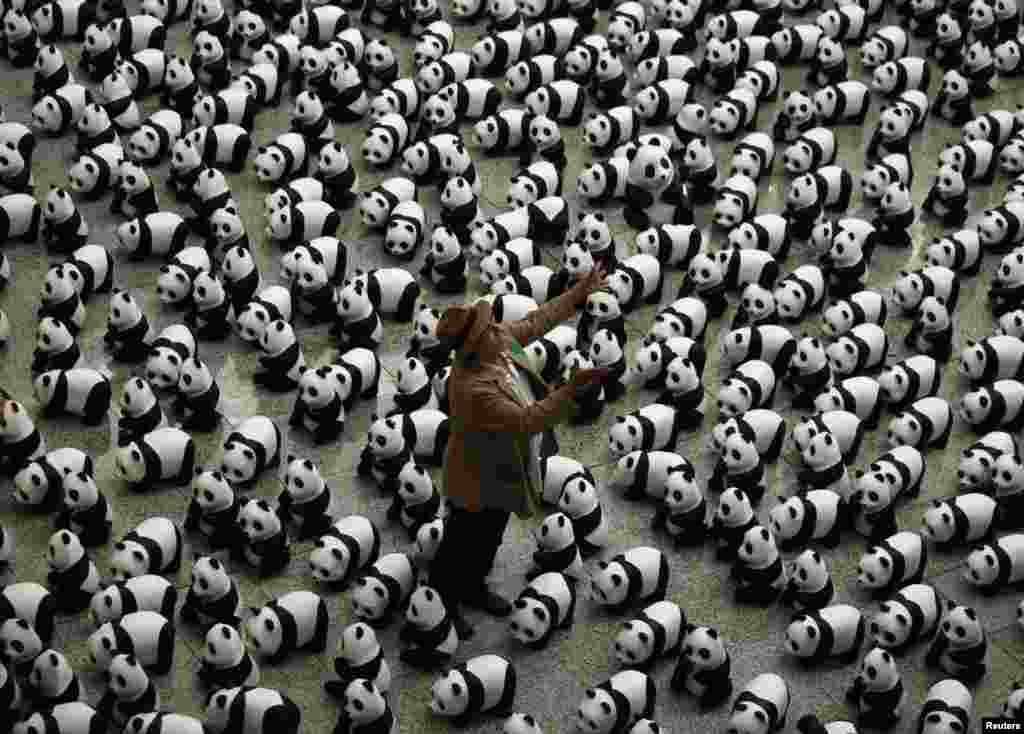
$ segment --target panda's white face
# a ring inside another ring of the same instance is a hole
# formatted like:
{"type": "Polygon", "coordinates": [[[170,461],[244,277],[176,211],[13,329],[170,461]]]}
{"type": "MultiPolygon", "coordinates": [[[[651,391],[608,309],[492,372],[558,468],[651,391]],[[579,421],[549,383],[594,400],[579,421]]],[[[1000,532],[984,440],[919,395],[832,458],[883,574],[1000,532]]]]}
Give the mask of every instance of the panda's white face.
{"type": "Polygon", "coordinates": [[[722,451],[722,459],[730,473],[735,474],[749,470],[761,463],[756,444],[746,439],[738,432],[734,432],[725,439],[722,451]]]}
{"type": "Polygon", "coordinates": [[[232,626],[222,623],[218,623],[211,627],[206,635],[202,658],[205,665],[215,668],[228,668],[237,665],[245,655],[245,648],[239,635],[232,626]]]}
{"type": "Polygon", "coordinates": [[[747,205],[743,198],[727,190],[720,190],[715,199],[713,218],[716,225],[728,229],[736,226],[743,221],[747,213],[747,205]]]}
{"type": "Polygon", "coordinates": [[[997,73],[1006,74],[1012,73],[1018,70],[1021,66],[1022,61],[1021,48],[1012,41],[1007,41],[998,45],[994,51],[994,63],[997,73]]]}
{"type": "Polygon", "coordinates": [[[860,354],[858,347],[852,340],[844,336],[828,347],[826,351],[830,365],[835,374],[844,376],[853,374],[857,368],[857,364],[860,354]]]}
{"type": "Polygon", "coordinates": [[[867,68],[873,68],[889,60],[890,59],[884,45],[879,39],[872,37],[867,40],[861,47],[861,54],[862,64],[867,68]]]}
{"type": "MultiPolygon", "coordinates": [[[[447,52],[447,49],[435,35],[421,37],[414,47],[414,61],[417,68],[422,68],[423,66],[439,59],[447,52]]],[[[453,6],[453,13],[456,11],[453,6]]]]}
{"type": "Polygon", "coordinates": [[[92,476],[83,472],[73,472],[66,475],[63,482],[64,494],[64,507],[72,512],[88,509],[94,506],[99,499],[100,493],[92,476]]]}
{"type": "MultiPolygon", "coordinates": [[[[44,282],[40,290],[40,299],[45,304],[56,304],[63,303],[78,294],[80,288],[78,284],[80,277],[77,268],[58,265],[48,269],[44,278],[44,282]]],[[[50,318],[50,322],[44,318],[40,323],[40,328],[44,322],[51,325],[46,331],[53,331],[63,325],[50,318]]]]}
{"type": "Polygon", "coordinates": [[[85,553],[84,548],[76,534],[67,530],[62,530],[53,534],[50,538],[47,545],[47,563],[50,569],[57,572],[63,571],[79,561],[85,553]]]}
{"type": "Polygon", "coordinates": [[[818,551],[807,549],[799,554],[790,566],[789,576],[800,589],[813,590],[822,588],[827,582],[829,578],[829,571],[818,551]]]}
{"type": "MultiPolygon", "coordinates": [[[[23,468],[14,476],[14,487],[13,497],[16,503],[30,506],[37,505],[43,502],[48,492],[50,483],[39,461],[34,461],[23,468]]],[[[67,500],[67,491],[63,497],[67,500]]]]}
{"type": "Polygon", "coordinates": [[[800,616],[790,623],[785,634],[785,648],[787,652],[799,658],[805,658],[814,655],[821,643],[821,636],[816,621],[806,616],[800,616]]]}
{"type": "Polygon", "coordinates": [[[3,657],[5,664],[12,666],[36,659],[43,650],[43,644],[33,627],[25,620],[13,618],[0,623],[0,653],[3,657]]]}
{"type": "Polygon", "coordinates": [[[882,588],[887,585],[892,575],[893,565],[887,552],[876,547],[872,547],[862,557],[859,563],[857,582],[862,588],[873,589],[882,588]]]}
{"type": "Polygon", "coordinates": [[[749,390],[745,384],[739,380],[730,378],[725,380],[719,392],[717,401],[720,417],[725,418],[735,417],[744,413],[750,408],[752,398],[749,390]]]}
{"type": "Polygon", "coordinates": [[[800,140],[787,148],[783,154],[783,161],[786,171],[791,174],[796,175],[804,173],[810,170],[814,163],[814,154],[808,142],[800,140]]]}
{"type": "Polygon", "coordinates": [[[394,65],[395,61],[394,53],[391,47],[386,43],[379,39],[375,39],[367,44],[364,55],[364,59],[372,72],[377,72],[385,70],[394,65]]]}
{"type": "Polygon", "coordinates": [[[58,102],[55,96],[49,94],[32,107],[32,122],[33,126],[47,133],[56,134],[64,128],[66,120],[58,102]]]}

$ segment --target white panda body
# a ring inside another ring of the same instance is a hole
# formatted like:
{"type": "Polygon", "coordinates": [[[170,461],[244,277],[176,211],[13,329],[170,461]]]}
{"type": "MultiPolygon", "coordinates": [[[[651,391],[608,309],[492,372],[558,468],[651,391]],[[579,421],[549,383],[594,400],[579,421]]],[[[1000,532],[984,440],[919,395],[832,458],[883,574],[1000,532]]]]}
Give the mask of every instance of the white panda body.
{"type": "Polygon", "coordinates": [[[880,605],[879,611],[872,615],[869,626],[869,634],[874,645],[897,652],[903,651],[918,640],[930,638],[934,633],[946,608],[943,599],[935,587],[927,584],[917,583],[907,585],[897,591],[880,605]]]}
{"type": "Polygon", "coordinates": [[[733,703],[729,720],[730,727],[743,734],[769,734],[780,729],[785,721],[790,705],[790,693],[788,685],[782,677],[774,673],[764,673],[757,676],[746,684],[733,703]]]}
{"type": "Polygon", "coordinates": [[[976,432],[982,433],[1002,427],[1014,431],[1024,418],[1024,383],[1014,379],[997,380],[988,386],[964,395],[960,402],[959,415],[967,421],[976,432]]]}
{"type": "Polygon", "coordinates": [[[320,596],[310,591],[292,591],[274,599],[246,621],[246,629],[256,654],[276,660],[281,660],[294,650],[307,649],[314,652],[323,652],[325,646],[328,621],[326,604],[320,596]]]}
{"type": "Polygon", "coordinates": [[[871,323],[863,323],[854,327],[840,338],[839,341],[829,346],[827,350],[833,371],[839,375],[851,375],[859,372],[872,370],[883,365],[888,352],[888,338],[882,326],[871,323]]]}
{"type": "Polygon", "coordinates": [[[175,633],[173,627],[167,618],[154,611],[138,611],[124,615],[120,620],[102,625],[88,638],[87,643],[95,665],[100,670],[106,671],[113,658],[119,654],[133,654],[142,666],[156,674],[167,671],[172,663],[175,633]],[[111,643],[108,648],[107,641],[111,643]]]}
{"type": "Polygon", "coordinates": [[[902,445],[911,445],[921,449],[932,446],[944,448],[948,441],[953,421],[953,410],[947,401],[938,397],[925,397],[914,402],[899,415],[891,421],[888,429],[887,440],[891,446],[902,445]]]}
{"type": "Polygon", "coordinates": [[[988,536],[993,528],[997,504],[996,499],[980,493],[966,493],[942,502],[934,500],[924,515],[922,523],[927,536],[940,547],[951,547],[960,544],[977,542],[988,536]]]}
{"type": "Polygon", "coordinates": [[[684,469],[689,466],[688,462],[678,454],[666,451],[634,451],[619,459],[610,482],[614,486],[623,488],[628,498],[646,496],[655,500],[660,500],[664,497],[666,482],[670,473],[678,468],[684,469]]]}
{"type": "Polygon", "coordinates": [[[682,640],[685,624],[685,615],[679,605],[671,601],[664,600],[656,602],[644,608],[636,618],[624,623],[613,644],[613,654],[623,667],[642,670],[662,656],[674,654],[682,640]]]}
{"type": "Polygon", "coordinates": [[[606,682],[587,690],[586,695],[577,710],[577,732],[589,731],[595,734],[618,734],[625,731],[625,726],[650,717],[653,713],[656,697],[654,682],[647,674],[633,670],[625,670],[614,674],[606,682]]]}
{"type": "Polygon", "coordinates": [[[848,604],[834,604],[815,611],[806,611],[789,625],[786,634],[787,642],[786,651],[800,658],[806,662],[817,662],[830,657],[837,657],[855,661],[865,634],[865,623],[859,608],[848,604]]]}
{"type": "Polygon", "coordinates": [[[509,622],[510,631],[518,640],[536,649],[540,649],[544,647],[554,631],[571,627],[575,610],[576,594],[574,583],[564,574],[556,572],[547,572],[536,577],[519,594],[513,605],[513,609],[509,622]]]}
{"type": "Polygon", "coordinates": [[[967,556],[967,568],[964,573],[964,579],[984,593],[991,594],[1005,586],[1018,583],[1024,579],[1024,534],[1019,532],[1003,536],[989,544],[975,549],[967,556]]]}
{"type": "Polygon", "coordinates": [[[356,581],[356,587],[352,595],[353,610],[357,618],[370,622],[386,620],[394,610],[400,607],[412,592],[415,580],[415,568],[409,557],[402,553],[391,553],[382,556],[369,567],[356,581]]]}
{"type": "Polygon", "coordinates": [[[620,416],[616,423],[612,425],[609,435],[609,445],[615,454],[621,455],[633,450],[663,450],[669,448],[674,444],[677,433],[677,413],[674,408],[658,404],[652,404],[643,407],[627,416],[620,416]]]}
{"type": "Polygon", "coordinates": [[[900,531],[873,546],[861,557],[857,582],[860,587],[868,589],[877,595],[885,595],[911,583],[920,583],[927,565],[928,555],[923,538],[919,533],[908,531],[900,531]]]}
{"type": "Polygon", "coordinates": [[[925,355],[915,355],[885,369],[879,377],[879,383],[883,399],[891,410],[901,410],[922,398],[937,394],[941,381],[941,371],[935,359],[925,355]]]}
{"type": "Polygon", "coordinates": [[[110,380],[97,370],[89,368],[75,368],[71,370],[55,370],[44,373],[37,378],[34,386],[37,399],[43,404],[50,415],[68,414],[81,417],[87,425],[93,425],[101,421],[110,406],[110,380]]]}
{"type": "Polygon", "coordinates": [[[435,681],[431,690],[431,711],[437,715],[455,718],[459,721],[467,722],[476,714],[509,708],[514,700],[516,689],[516,672],[509,661],[497,655],[486,654],[471,658],[457,667],[448,671],[435,681]],[[467,693],[473,691],[472,697],[467,693]]]}
{"type": "Polygon", "coordinates": [[[640,546],[629,550],[612,558],[609,562],[599,562],[599,571],[591,581],[592,598],[600,605],[625,609],[638,602],[648,604],[663,599],[669,580],[669,572],[666,558],[660,550],[647,546],[640,546]]]}

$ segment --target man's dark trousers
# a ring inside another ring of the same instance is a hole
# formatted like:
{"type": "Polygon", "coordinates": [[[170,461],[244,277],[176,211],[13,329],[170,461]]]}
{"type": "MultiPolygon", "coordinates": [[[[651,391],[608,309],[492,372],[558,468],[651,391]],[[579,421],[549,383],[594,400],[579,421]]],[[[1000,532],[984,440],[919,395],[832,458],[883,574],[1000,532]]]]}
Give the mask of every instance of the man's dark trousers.
{"type": "Polygon", "coordinates": [[[447,610],[451,613],[458,613],[461,602],[467,597],[477,594],[484,586],[502,541],[510,513],[502,509],[484,508],[476,513],[457,507],[452,507],[445,521],[443,541],[431,566],[430,584],[441,596],[447,610]]]}

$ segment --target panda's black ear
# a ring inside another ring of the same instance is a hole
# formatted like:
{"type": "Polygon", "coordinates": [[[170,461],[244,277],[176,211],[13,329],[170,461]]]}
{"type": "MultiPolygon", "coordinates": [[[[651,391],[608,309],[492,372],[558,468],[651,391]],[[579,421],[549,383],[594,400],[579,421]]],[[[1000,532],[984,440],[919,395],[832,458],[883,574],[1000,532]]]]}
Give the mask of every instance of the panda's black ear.
{"type": "Polygon", "coordinates": [[[286,457],[286,464],[290,464],[297,459],[295,456],[289,453],[286,457]]]}
{"type": "Polygon", "coordinates": [[[193,471],[194,476],[199,476],[204,470],[202,466],[198,465],[194,466],[194,473],[193,471]]]}
{"type": "Polygon", "coordinates": [[[630,147],[626,152],[626,157],[628,161],[632,162],[636,155],[638,148],[636,147],[630,147]]]}

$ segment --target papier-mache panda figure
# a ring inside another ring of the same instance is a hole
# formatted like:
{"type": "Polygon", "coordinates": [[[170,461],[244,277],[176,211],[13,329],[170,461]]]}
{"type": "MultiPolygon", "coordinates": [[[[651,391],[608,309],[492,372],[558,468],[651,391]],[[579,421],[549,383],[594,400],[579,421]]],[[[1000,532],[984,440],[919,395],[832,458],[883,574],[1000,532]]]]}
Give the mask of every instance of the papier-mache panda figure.
{"type": "Polygon", "coordinates": [[[887,729],[896,723],[902,716],[907,700],[907,696],[895,658],[890,652],[879,647],[874,647],[865,654],[853,683],[846,693],[846,698],[858,707],[858,723],[872,728],[887,729]]]}
{"type": "Polygon", "coordinates": [[[375,524],[361,515],[350,515],[335,522],[315,543],[309,558],[313,579],[334,588],[345,588],[355,574],[378,560],[380,548],[380,534],[375,524]]]}
{"type": "Polygon", "coordinates": [[[911,584],[902,588],[879,606],[879,611],[871,617],[868,629],[873,645],[889,650],[895,655],[902,655],[915,643],[933,637],[943,616],[954,606],[950,601],[944,600],[935,587],[927,584],[911,584]]]}
{"type": "Polygon", "coordinates": [[[48,588],[58,609],[66,613],[77,613],[87,608],[93,595],[99,588],[99,575],[96,567],[77,535],[68,530],[60,530],[52,535],[48,541],[46,558],[48,569],[46,580],[48,588]]]}
{"type": "Polygon", "coordinates": [[[450,614],[447,610],[439,593],[431,587],[420,584],[413,591],[407,603],[405,614],[405,622],[400,632],[400,640],[407,645],[400,654],[400,659],[411,666],[425,670],[432,670],[450,661],[458,647],[459,639],[450,614]]]}
{"type": "Polygon", "coordinates": [[[645,671],[658,659],[665,656],[674,656],[678,654],[686,629],[686,617],[679,605],[670,601],[659,601],[643,609],[636,618],[623,623],[612,645],[612,653],[618,663],[624,668],[645,671]]]}
{"type": "Polygon", "coordinates": [[[563,513],[559,512],[548,516],[543,520],[536,536],[537,549],[531,556],[534,567],[527,572],[527,579],[531,580],[545,572],[559,572],[578,580],[583,577],[582,558],[578,547],[570,518],[563,513]]]}
{"type": "Polygon", "coordinates": [[[601,606],[608,607],[610,611],[622,613],[639,604],[646,605],[664,599],[669,580],[669,571],[665,555],[658,549],[640,545],[614,557],[609,562],[601,561],[598,565],[599,571],[591,579],[592,596],[601,606]]]}
{"type": "Polygon", "coordinates": [[[966,732],[974,713],[974,698],[970,690],[960,681],[954,678],[947,678],[936,683],[929,688],[918,719],[918,729],[929,734],[939,734],[943,732],[956,731],[959,726],[966,732]]]}
{"type": "Polygon", "coordinates": [[[387,625],[396,611],[403,607],[413,591],[416,571],[410,557],[402,553],[391,553],[382,556],[357,577],[352,595],[352,609],[357,620],[365,622],[374,627],[382,627],[387,625]]]}
{"type": "Polygon", "coordinates": [[[757,519],[748,496],[744,490],[734,487],[730,487],[723,492],[710,526],[710,534],[717,542],[716,559],[721,560],[733,560],[747,530],[757,525],[757,519]]]}
{"type": "Polygon", "coordinates": [[[945,227],[957,227],[962,226],[967,217],[967,207],[969,192],[962,173],[952,166],[948,164],[941,166],[922,206],[923,210],[941,220],[945,227]]]}
{"type": "Polygon", "coordinates": [[[391,683],[391,674],[389,666],[375,632],[368,624],[356,622],[344,627],[338,645],[338,654],[334,661],[334,669],[340,680],[331,680],[324,683],[324,689],[330,695],[337,698],[344,698],[346,689],[351,682],[357,679],[364,679],[372,682],[377,689],[385,694],[389,691],[391,683]]]}
{"type": "Polygon", "coordinates": [[[165,426],[153,430],[139,438],[118,448],[115,458],[115,466],[118,476],[127,483],[134,492],[149,489],[155,482],[166,482],[179,485],[187,484],[192,478],[195,455],[195,445],[190,435],[181,429],[165,426]]]}
{"type": "Polygon", "coordinates": [[[582,731],[591,731],[597,734],[623,734],[640,720],[649,720],[653,713],[656,700],[655,682],[645,673],[635,670],[625,670],[614,674],[607,681],[585,691],[576,713],[577,730],[582,731]]]}
{"type": "MultiPolygon", "coordinates": [[[[86,246],[89,230],[88,225],[77,208],[69,193],[63,189],[51,186],[46,198],[46,204],[42,211],[42,238],[51,252],[70,253],[75,249],[86,246]]],[[[108,263],[108,267],[112,272],[112,268],[108,263]]]]}
{"type": "Polygon", "coordinates": [[[295,389],[298,385],[301,367],[305,366],[305,358],[298,340],[290,323],[281,318],[267,324],[260,340],[261,355],[259,359],[260,370],[253,374],[254,383],[276,392],[283,392],[295,389]]]}
{"type": "Polygon", "coordinates": [[[922,450],[932,446],[942,449],[947,445],[953,422],[953,409],[946,400],[936,397],[925,397],[913,403],[890,422],[887,431],[887,441],[890,446],[909,445],[922,450]]]}
{"type": "Polygon", "coordinates": [[[302,722],[301,710],[292,700],[277,690],[260,687],[253,688],[243,687],[217,689],[208,695],[205,704],[205,730],[222,733],[233,731],[230,727],[237,719],[243,722],[254,722],[258,728],[288,734],[297,734],[302,722]]]}
{"type": "Polygon", "coordinates": [[[964,682],[973,684],[986,674],[988,663],[988,637],[980,618],[974,608],[958,605],[947,611],[925,658],[926,665],[938,668],[947,674],[964,682]]]}
{"type": "Polygon", "coordinates": [[[730,572],[730,576],[737,584],[735,595],[736,602],[766,604],[778,598],[786,583],[786,570],[772,534],[766,527],[755,525],[746,531],[737,551],[737,555],[730,572]]]}
{"type": "Polygon", "coordinates": [[[1014,533],[1001,537],[986,545],[976,547],[967,557],[967,567],[964,572],[964,579],[986,596],[992,596],[1006,586],[1019,584],[1024,577],[1024,533],[1014,533]]]}
{"type": "Polygon", "coordinates": [[[652,529],[665,528],[670,536],[674,537],[677,546],[702,543],[707,534],[707,503],[702,491],[695,481],[693,469],[687,462],[670,468],[664,486],[664,495],[662,503],[652,520],[652,529]]]}
{"type": "Polygon", "coordinates": [[[9,398],[0,403],[0,445],[4,450],[0,458],[0,468],[7,475],[12,477],[29,462],[44,455],[46,451],[45,440],[22,404],[9,398]]]}
{"type": "Polygon", "coordinates": [[[130,161],[124,161],[121,165],[118,177],[118,183],[110,208],[111,214],[119,214],[127,219],[142,218],[159,211],[159,201],[155,186],[145,169],[130,161]]]}
{"type": "Polygon", "coordinates": [[[33,394],[37,401],[43,408],[43,416],[48,417],[67,415],[79,416],[85,426],[99,425],[109,412],[111,396],[110,380],[103,372],[90,368],[73,368],[65,370],[52,370],[44,372],[35,378],[33,385],[33,394]]]}
{"type": "Polygon", "coordinates": [[[907,346],[940,362],[948,361],[952,352],[953,326],[952,318],[942,299],[934,296],[928,296],[921,302],[910,330],[903,341],[907,346]]]}
{"type": "Polygon", "coordinates": [[[220,414],[218,410],[220,398],[220,389],[206,363],[194,356],[182,362],[177,398],[175,402],[175,411],[183,417],[180,427],[186,430],[197,432],[211,432],[220,424],[220,414]]]}
{"type": "Polygon", "coordinates": [[[113,518],[112,507],[104,494],[99,491],[92,476],[84,471],[66,474],[63,482],[64,506],[55,523],[56,527],[69,529],[77,535],[84,546],[92,547],[106,544],[110,540],[113,518]]]}
{"type": "Polygon", "coordinates": [[[238,628],[242,603],[236,582],[229,573],[224,563],[213,556],[202,556],[195,559],[191,573],[191,583],[181,609],[181,620],[190,623],[201,623],[205,626],[222,623],[238,628]]]}
{"type": "Polygon", "coordinates": [[[629,225],[641,231],[657,224],[692,224],[692,209],[683,192],[667,152],[658,145],[646,144],[627,152],[629,163],[626,188],[627,205],[623,211],[629,225]]]}
{"type": "Polygon", "coordinates": [[[814,610],[823,608],[835,602],[836,594],[829,567],[823,557],[815,550],[808,548],[799,554],[791,563],[787,573],[788,579],[787,584],[780,598],[781,603],[791,605],[799,611],[814,610]]]}
{"type": "Polygon", "coordinates": [[[592,555],[608,544],[608,527],[599,498],[595,480],[588,470],[569,475],[564,482],[558,502],[559,509],[572,521],[573,533],[583,557],[592,555]]]}
{"type": "Polygon", "coordinates": [[[326,648],[328,625],[327,605],[323,598],[311,591],[293,591],[273,599],[260,609],[253,609],[252,614],[244,624],[250,646],[254,653],[271,664],[279,664],[294,652],[301,650],[321,654],[326,648]]]}
{"type": "Polygon", "coordinates": [[[806,611],[793,618],[786,631],[785,650],[806,665],[812,665],[833,657],[846,664],[850,664],[856,661],[865,636],[865,622],[859,608],[848,604],[835,604],[816,610],[806,611]]]}
{"type": "Polygon", "coordinates": [[[333,520],[328,511],[331,499],[331,490],[320,473],[318,466],[308,459],[302,459],[289,455],[286,460],[287,465],[284,478],[285,489],[278,498],[278,507],[281,515],[295,523],[301,529],[298,538],[304,539],[321,534],[329,529],[333,520]]]}
{"type": "Polygon", "coordinates": [[[166,517],[149,517],[126,534],[119,542],[115,543],[110,562],[111,575],[116,582],[151,573],[156,574],[175,574],[180,566],[182,551],[182,542],[181,531],[175,523],[166,517]]]}
{"type": "Polygon", "coordinates": [[[122,653],[114,656],[106,672],[107,688],[103,696],[97,703],[96,711],[107,720],[118,726],[124,725],[132,716],[142,713],[153,713],[158,711],[160,706],[160,695],[155,685],[134,655],[122,653]]]}
{"type": "Polygon", "coordinates": [[[925,355],[917,355],[885,368],[878,378],[881,396],[890,410],[903,410],[918,400],[936,394],[941,383],[941,370],[934,359],[925,355]]]}
{"type": "Polygon", "coordinates": [[[202,683],[216,689],[245,685],[254,686],[259,680],[259,667],[246,648],[237,630],[228,624],[218,623],[210,628],[206,634],[202,660],[196,675],[202,683]]]}
{"type": "Polygon", "coordinates": [[[64,654],[52,648],[41,651],[29,667],[29,672],[22,684],[24,698],[38,711],[54,710],[59,705],[80,702],[88,693],[80,681],[78,675],[72,668],[64,654]]]}
{"type": "Polygon", "coordinates": [[[260,499],[250,498],[242,505],[237,518],[238,527],[245,540],[232,547],[232,557],[246,562],[262,577],[269,577],[281,571],[291,560],[288,534],[279,509],[260,499]]]}
{"type": "Polygon", "coordinates": [[[168,424],[161,405],[148,381],[138,377],[127,380],[124,386],[119,400],[120,414],[118,420],[117,446],[122,446],[139,441],[147,434],[168,424]]]}
{"type": "Polygon", "coordinates": [[[420,275],[429,278],[439,293],[447,294],[464,292],[468,281],[468,263],[458,236],[451,230],[443,226],[434,227],[420,275]]]}
{"type": "Polygon", "coordinates": [[[340,734],[387,734],[395,728],[395,719],[386,696],[369,680],[362,678],[356,678],[349,683],[343,695],[344,707],[340,715],[334,731],[340,734]]]}
{"type": "Polygon", "coordinates": [[[901,531],[870,547],[860,559],[857,580],[858,586],[869,590],[877,597],[884,597],[907,585],[921,582],[928,560],[928,552],[922,536],[918,533],[909,531],[901,531]]]}
{"type": "Polygon", "coordinates": [[[171,581],[152,573],[107,586],[93,596],[90,605],[90,614],[97,625],[121,620],[126,615],[136,611],[150,611],[159,613],[166,618],[171,619],[177,606],[178,593],[171,581]]]}
{"type": "Polygon", "coordinates": [[[791,701],[789,686],[782,677],[774,673],[762,673],[754,678],[745,685],[734,701],[729,718],[729,729],[747,734],[773,734],[784,729],[791,701]]]}
{"type": "Polygon", "coordinates": [[[926,511],[922,521],[926,535],[940,548],[948,548],[967,543],[976,543],[988,537],[994,528],[998,504],[995,499],[980,493],[966,493],[945,501],[934,500],[926,511]]]}
{"type": "Polygon", "coordinates": [[[508,625],[510,634],[519,641],[535,650],[544,649],[557,629],[569,629],[573,625],[576,600],[575,581],[567,575],[557,572],[548,572],[535,577],[520,593],[514,603],[508,625]]]}
{"type": "Polygon", "coordinates": [[[463,727],[479,714],[491,714],[506,715],[510,713],[515,697],[517,685],[516,671],[509,661],[497,655],[486,654],[471,658],[464,663],[441,674],[434,682],[431,688],[430,710],[434,715],[452,719],[455,726],[463,727]]]}
{"type": "Polygon", "coordinates": [[[195,478],[191,481],[192,497],[188,506],[184,528],[186,532],[201,532],[213,550],[232,546],[238,539],[238,532],[237,518],[241,503],[230,484],[219,471],[207,469],[197,466],[195,470],[195,478]]]}
{"type": "Polygon", "coordinates": [[[278,466],[281,456],[282,439],[280,430],[272,420],[263,416],[253,416],[240,423],[233,432],[228,435],[223,447],[220,470],[232,485],[238,487],[248,487],[257,481],[263,472],[278,466]]]}
{"type": "Polygon", "coordinates": [[[154,334],[147,317],[139,304],[130,293],[114,289],[111,293],[109,307],[108,328],[104,336],[104,343],[111,351],[113,358],[118,361],[131,362],[141,361],[147,356],[154,334]]]}
{"type": "Polygon", "coordinates": [[[698,698],[700,710],[705,711],[713,708],[729,698],[734,690],[731,678],[731,661],[723,639],[715,628],[707,626],[697,626],[690,624],[685,628],[680,646],[680,655],[670,680],[671,689],[676,692],[685,692],[698,698]]]}

